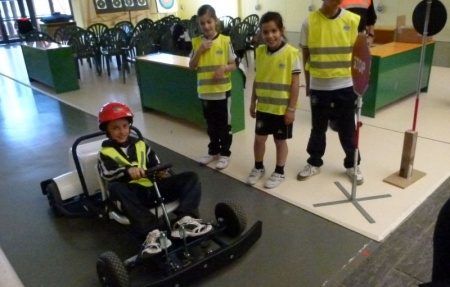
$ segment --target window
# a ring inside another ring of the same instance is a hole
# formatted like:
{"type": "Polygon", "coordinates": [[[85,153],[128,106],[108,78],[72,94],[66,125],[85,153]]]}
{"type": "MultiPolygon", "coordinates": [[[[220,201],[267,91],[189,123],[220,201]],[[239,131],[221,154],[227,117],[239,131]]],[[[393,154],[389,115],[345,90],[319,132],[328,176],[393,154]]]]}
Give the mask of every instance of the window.
{"type": "MultiPolygon", "coordinates": [[[[18,18],[21,16],[20,7],[19,3],[16,1],[9,0],[11,1],[0,1],[0,15],[3,19],[4,20],[13,20],[18,18]]],[[[26,9],[25,13],[28,13],[28,9],[26,9]]]]}
{"type": "Polygon", "coordinates": [[[26,5],[23,5],[23,1],[13,0],[0,0],[0,43],[4,43],[9,41],[9,39],[14,38],[18,38],[17,31],[15,25],[17,19],[24,15],[28,15],[29,12],[26,5]]]}
{"type": "MultiPolygon", "coordinates": [[[[56,12],[60,12],[62,14],[73,15],[70,0],[0,0],[0,44],[7,43],[20,40],[15,26],[17,19],[23,17],[30,18],[35,28],[38,26],[38,22],[42,17],[46,17],[56,12]]],[[[86,0],[79,0],[84,1],[86,0]]]]}
{"type": "Polygon", "coordinates": [[[62,14],[72,15],[71,7],[69,1],[70,0],[53,0],[53,4],[54,10],[55,12],[59,12],[62,14]]]}
{"type": "Polygon", "coordinates": [[[62,14],[72,15],[71,7],[69,1],[71,0],[33,0],[34,7],[35,9],[36,17],[39,18],[46,16],[48,16],[56,12],[58,12],[62,14]]]}

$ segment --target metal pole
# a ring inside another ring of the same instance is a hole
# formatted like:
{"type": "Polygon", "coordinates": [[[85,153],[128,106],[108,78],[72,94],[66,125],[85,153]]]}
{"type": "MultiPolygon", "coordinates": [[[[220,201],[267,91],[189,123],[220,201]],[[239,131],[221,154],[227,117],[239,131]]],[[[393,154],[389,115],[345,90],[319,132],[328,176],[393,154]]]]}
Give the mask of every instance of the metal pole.
{"type": "Polygon", "coordinates": [[[171,229],[171,226],[167,211],[167,210],[163,201],[158,187],[156,182],[154,180],[154,185],[158,200],[160,201],[160,206],[162,209],[163,214],[164,218],[165,221],[169,230],[171,229]]]}
{"type": "Polygon", "coordinates": [[[419,78],[417,82],[416,96],[415,107],[412,131],[416,131],[419,104],[420,100],[420,93],[422,82],[423,68],[426,49],[426,41],[428,33],[428,28],[430,16],[431,6],[432,0],[427,0],[426,14],[425,15],[424,30],[422,36],[422,46],[420,62],[419,71],[419,78]]]}
{"type": "Polygon", "coordinates": [[[352,201],[356,199],[357,174],[358,161],[359,157],[359,142],[360,122],[360,117],[362,105],[362,97],[361,95],[357,95],[357,111],[356,115],[355,140],[354,164],[354,174],[352,184],[352,190],[351,199],[352,201]]]}

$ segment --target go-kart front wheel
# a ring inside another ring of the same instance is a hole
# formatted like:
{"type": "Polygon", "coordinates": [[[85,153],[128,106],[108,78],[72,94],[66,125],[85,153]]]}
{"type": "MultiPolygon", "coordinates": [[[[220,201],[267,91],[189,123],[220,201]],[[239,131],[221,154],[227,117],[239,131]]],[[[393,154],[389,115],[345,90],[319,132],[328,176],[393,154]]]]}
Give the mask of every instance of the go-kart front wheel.
{"type": "Polygon", "coordinates": [[[129,287],[130,285],[128,273],[123,263],[115,253],[111,251],[108,251],[101,254],[97,260],[97,273],[99,277],[101,283],[103,287],[129,287]]]}
{"type": "Polygon", "coordinates": [[[58,187],[56,183],[52,181],[47,185],[46,190],[47,199],[49,203],[51,209],[54,215],[54,216],[59,217],[63,216],[63,213],[58,209],[57,204],[61,202],[61,197],[59,193],[58,187]]]}
{"type": "Polygon", "coordinates": [[[215,210],[215,216],[217,221],[219,225],[224,226],[223,233],[231,237],[236,237],[240,235],[246,228],[247,222],[245,214],[243,210],[240,206],[235,203],[231,201],[225,201],[216,205],[215,210]]]}

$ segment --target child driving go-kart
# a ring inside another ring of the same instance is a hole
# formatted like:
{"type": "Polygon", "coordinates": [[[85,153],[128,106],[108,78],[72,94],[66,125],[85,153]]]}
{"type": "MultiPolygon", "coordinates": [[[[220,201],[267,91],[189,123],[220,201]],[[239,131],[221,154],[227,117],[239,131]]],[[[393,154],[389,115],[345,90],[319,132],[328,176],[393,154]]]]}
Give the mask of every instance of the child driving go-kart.
{"type": "Polygon", "coordinates": [[[142,238],[146,238],[143,244],[142,255],[150,255],[159,253],[172,245],[168,236],[175,238],[186,237],[195,237],[203,235],[209,232],[213,229],[212,225],[203,223],[199,216],[198,208],[201,200],[201,186],[198,175],[193,172],[185,172],[177,174],[169,174],[168,169],[158,171],[153,178],[149,178],[145,170],[160,165],[160,161],[152,148],[141,139],[130,135],[130,131],[133,121],[133,113],[127,105],[117,102],[111,102],[104,105],[99,112],[98,118],[100,130],[105,131],[108,138],[102,144],[99,154],[98,170],[101,176],[107,183],[110,199],[115,202],[119,209],[128,217],[132,231],[142,238]],[[163,198],[165,203],[178,200],[179,204],[173,213],[177,217],[171,223],[172,230],[167,231],[168,235],[159,230],[158,217],[148,210],[158,205],[158,198],[163,198]],[[153,181],[156,181],[161,197],[157,196],[154,191],[155,187],[153,181]]]}

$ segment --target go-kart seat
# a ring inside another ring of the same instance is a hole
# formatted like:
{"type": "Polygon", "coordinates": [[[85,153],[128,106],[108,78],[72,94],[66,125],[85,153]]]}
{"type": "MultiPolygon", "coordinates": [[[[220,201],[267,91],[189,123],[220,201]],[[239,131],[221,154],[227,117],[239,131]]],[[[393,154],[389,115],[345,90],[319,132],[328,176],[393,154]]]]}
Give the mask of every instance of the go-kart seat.
{"type": "MultiPolygon", "coordinates": [[[[114,220],[120,223],[125,225],[129,225],[130,223],[129,219],[120,211],[120,206],[119,202],[113,202],[117,208],[116,210],[109,210],[108,213],[109,218],[114,220]]],[[[96,168],[96,173],[98,181],[102,195],[104,201],[109,198],[109,193],[107,187],[107,183],[100,175],[99,170],[100,169],[96,168]]],[[[179,201],[175,199],[175,201],[164,203],[166,210],[168,214],[174,211],[179,205],[179,201]]],[[[163,216],[163,210],[161,206],[149,209],[153,214],[158,216],[159,218],[163,216]]]]}

